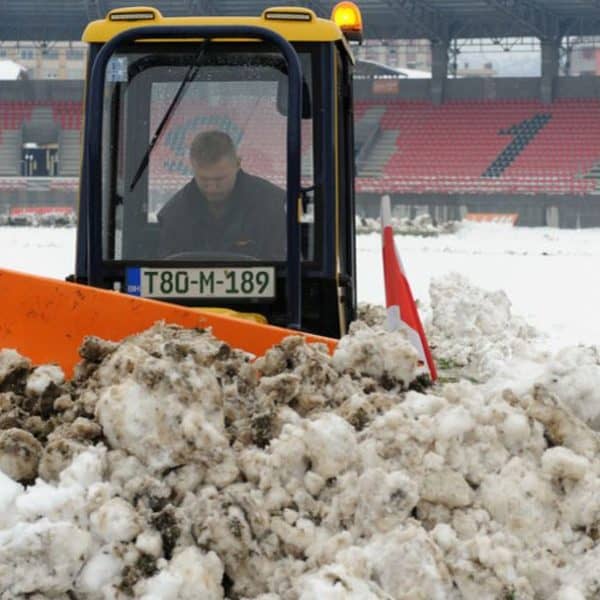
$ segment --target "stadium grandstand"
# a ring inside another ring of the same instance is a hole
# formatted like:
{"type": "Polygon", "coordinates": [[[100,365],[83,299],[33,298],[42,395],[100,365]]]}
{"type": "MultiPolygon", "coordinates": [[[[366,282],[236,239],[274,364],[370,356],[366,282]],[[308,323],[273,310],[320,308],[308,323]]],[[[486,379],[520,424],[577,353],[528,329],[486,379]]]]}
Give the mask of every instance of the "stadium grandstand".
{"type": "MultiPolygon", "coordinates": [[[[435,219],[458,218],[466,212],[515,213],[521,225],[548,225],[564,227],[600,226],[600,7],[600,0],[360,0],[367,41],[357,51],[355,86],[355,152],[358,176],[356,183],[358,211],[367,217],[376,215],[381,194],[389,194],[397,211],[429,211],[435,219]],[[502,55],[522,44],[536,47],[540,66],[535,76],[494,76],[493,68],[460,72],[457,60],[461,49],[483,40],[502,55]],[[372,48],[387,49],[374,55],[372,48]]],[[[38,0],[3,0],[0,6],[0,158],[0,215],[29,206],[42,210],[75,206],[78,183],[83,94],[84,46],[78,41],[87,23],[120,6],[144,4],[137,0],[80,0],[49,2],[38,0]]],[[[166,16],[260,14],[264,8],[278,3],[249,0],[176,0],[149,2],[166,16]]],[[[167,139],[160,153],[165,182],[187,176],[182,140],[167,139]]],[[[269,147],[264,133],[251,128],[237,133],[241,147],[269,147]]],[[[309,6],[320,16],[329,16],[335,2],[315,0],[284,4],[309,6]]],[[[183,115],[185,132],[197,126],[193,115],[183,115]]],[[[244,115],[244,105],[234,109],[244,115]]]]}

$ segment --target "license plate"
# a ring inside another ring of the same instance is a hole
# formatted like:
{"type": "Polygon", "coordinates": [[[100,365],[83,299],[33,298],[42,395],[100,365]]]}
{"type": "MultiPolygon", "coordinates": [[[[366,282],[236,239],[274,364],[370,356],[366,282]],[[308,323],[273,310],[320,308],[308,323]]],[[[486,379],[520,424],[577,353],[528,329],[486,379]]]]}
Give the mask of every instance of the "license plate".
{"type": "Polygon", "coordinates": [[[161,298],[258,298],[271,299],[275,297],[275,267],[250,267],[248,268],[223,268],[179,269],[147,268],[128,268],[126,275],[126,291],[130,294],[144,297],[161,298]]]}

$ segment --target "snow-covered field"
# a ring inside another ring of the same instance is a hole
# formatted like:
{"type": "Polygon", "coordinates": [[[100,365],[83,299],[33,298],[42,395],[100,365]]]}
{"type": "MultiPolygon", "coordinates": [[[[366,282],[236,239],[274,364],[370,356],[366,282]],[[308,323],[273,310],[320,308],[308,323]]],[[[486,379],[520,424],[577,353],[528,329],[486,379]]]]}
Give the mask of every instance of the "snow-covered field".
{"type": "MultiPolygon", "coordinates": [[[[453,234],[436,237],[397,237],[397,244],[422,312],[441,380],[430,388],[418,376],[417,356],[402,333],[386,333],[380,326],[383,310],[369,306],[332,356],[291,337],[256,362],[204,334],[160,325],[119,345],[90,339],[82,350],[83,360],[71,382],[54,366],[34,367],[13,351],[0,351],[0,600],[23,598],[184,600],[188,599],[325,600],[537,600],[590,600],[600,597],[600,354],[600,327],[594,314],[599,302],[594,267],[600,253],[600,230],[514,229],[498,225],[468,224],[453,234]]],[[[58,277],[72,271],[74,230],[0,229],[3,266],[58,277]]],[[[358,236],[359,298],[370,303],[383,302],[379,235],[358,236]]]]}
{"type": "MultiPolygon", "coordinates": [[[[457,233],[435,237],[397,236],[396,241],[415,297],[425,304],[429,304],[429,287],[432,279],[451,272],[457,272],[467,277],[472,284],[490,291],[505,290],[511,302],[513,311],[548,336],[548,346],[555,349],[570,344],[585,343],[589,344],[600,343],[600,321],[597,317],[600,295],[597,273],[600,262],[600,229],[578,230],[562,230],[546,228],[513,228],[505,225],[464,223],[457,233]]],[[[75,229],[0,227],[0,246],[1,266],[52,277],[61,278],[73,272],[75,229]]],[[[384,300],[380,237],[376,233],[357,236],[358,258],[358,293],[360,301],[381,304],[384,300]]]]}
{"type": "MultiPolygon", "coordinates": [[[[490,291],[504,290],[510,299],[513,311],[549,336],[548,343],[553,348],[579,343],[600,343],[600,320],[597,316],[600,305],[600,285],[595,274],[600,263],[600,229],[576,230],[564,230],[545,228],[514,228],[507,225],[464,223],[455,234],[436,237],[396,236],[396,243],[405,266],[414,295],[425,303],[429,303],[429,286],[432,279],[451,272],[459,272],[475,285],[490,291]]],[[[358,253],[359,299],[366,302],[381,303],[383,296],[383,280],[381,271],[379,235],[357,236],[358,253]]]]}

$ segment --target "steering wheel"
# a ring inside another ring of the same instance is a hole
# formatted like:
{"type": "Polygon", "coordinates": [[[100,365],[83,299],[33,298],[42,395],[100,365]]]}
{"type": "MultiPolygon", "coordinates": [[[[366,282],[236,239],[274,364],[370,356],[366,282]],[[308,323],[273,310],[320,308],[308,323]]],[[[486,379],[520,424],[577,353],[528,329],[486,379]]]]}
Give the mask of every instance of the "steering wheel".
{"type": "Polygon", "coordinates": [[[204,260],[209,261],[249,261],[256,262],[260,260],[257,257],[245,254],[232,252],[199,251],[198,251],[186,251],[175,253],[163,257],[163,260],[202,261],[204,260]]]}

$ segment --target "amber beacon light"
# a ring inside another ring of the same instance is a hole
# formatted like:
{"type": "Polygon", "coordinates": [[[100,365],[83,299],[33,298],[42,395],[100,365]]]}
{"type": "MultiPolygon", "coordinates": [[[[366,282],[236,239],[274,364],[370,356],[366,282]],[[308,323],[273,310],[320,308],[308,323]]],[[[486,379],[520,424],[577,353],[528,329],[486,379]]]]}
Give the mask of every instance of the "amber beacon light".
{"type": "Polygon", "coordinates": [[[340,28],[348,40],[361,42],[363,37],[363,31],[362,18],[359,7],[354,3],[349,1],[342,1],[335,5],[333,9],[331,18],[340,28]]]}

